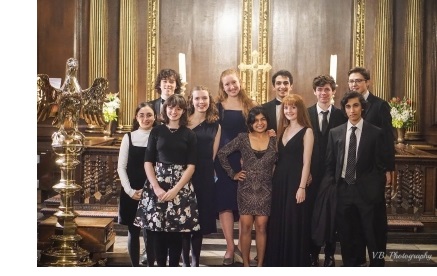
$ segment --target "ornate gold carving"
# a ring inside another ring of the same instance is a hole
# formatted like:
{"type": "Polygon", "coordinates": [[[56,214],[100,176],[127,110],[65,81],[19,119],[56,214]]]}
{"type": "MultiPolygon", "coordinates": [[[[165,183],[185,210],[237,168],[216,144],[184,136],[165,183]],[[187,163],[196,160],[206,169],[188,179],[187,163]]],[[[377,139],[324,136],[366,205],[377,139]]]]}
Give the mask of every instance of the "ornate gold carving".
{"type": "MultiPolygon", "coordinates": [[[[252,36],[252,14],[253,0],[243,0],[242,5],[243,5],[242,30],[242,35],[241,39],[242,43],[241,48],[241,53],[240,55],[241,59],[240,63],[247,64],[251,64],[252,36]]],[[[252,91],[251,83],[248,76],[246,71],[240,71],[240,77],[243,84],[245,84],[246,91],[252,91]]]]}
{"type": "Polygon", "coordinates": [[[270,66],[269,70],[264,70],[261,72],[257,72],[258,77],[257,88],[258,93],[256,99],[257,103],[263,103],[268,100],[269,72],[271,67],[269,63],[269,26],[270,4],[270,0],[260,0],[259,23],[259,27],[258,48],[260,55],[261,61],[260,59],[261,64],[265,64],[270,66]]]}
{"type": "Polygon", "coordinates": [[[91,0],[90,3],[90,18],[89,41],[89,73],[88,82],[92,83],[95,78],[102,77],[107,78],[107,56],[108,34],[108,6],[107,1],[91,0]]]}
{"type": "Polygon", "coordinates": [[[119,83],[121,103],[120,111],[119,128],[119,132],[128,132],[131,128],[131,114],[133,114],[137,103],[137,78],[138,72],[137,59],[137,30],[136,26],[137,22],[136,9],[136,1],[122,0],[120,3],[120,36],[119,59],[119,83]]]}
{"type": "Polygon", "coordinates": [[[159,43],[159,0],[148,0],[148,4],[147,41],[147,87],[146,100],[149,101],[155,98],[154,86],[155,78],[158,73],[158,57],[159,51],[158,47],[159,43]]]}
{"type": "Polygon", "coordinates": [[[365,43],[364,45],[365,39],[365,0],[354,0],[354,24],[353,31],[354,29],[353,50],[353,59],[352,64],[355,66],[364,66],[364,49],[365,43]]]}
{"type": "Polygon", "coordinates": [[[251,82],[249,83],[252,90],[249,91],[250,94],[250,98],[258,102],[259,102],[259,98],[260,94],[256,91],[260,91],[256,89],[261,82],[259,75],[264,75],[272,68],[270,64],[266,63],[267,64],[260,64],[258,63],[259,59],[259,54],[257,51],[253,51],[251,57],[252,60],[250,64],[239,63],[241,64],[237,66],[240,70],[240,71],[245,73],[249,71],[251,75],[251,82]]]}

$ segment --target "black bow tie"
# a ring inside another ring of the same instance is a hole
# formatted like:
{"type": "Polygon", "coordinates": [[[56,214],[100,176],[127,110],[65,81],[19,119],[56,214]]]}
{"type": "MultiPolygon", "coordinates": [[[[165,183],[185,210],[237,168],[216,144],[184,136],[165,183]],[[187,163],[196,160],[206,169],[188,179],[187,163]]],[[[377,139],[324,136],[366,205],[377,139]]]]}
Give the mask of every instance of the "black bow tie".
{"type": "Polygon", "coordinates": [[[165,100],[166,99],[162,99],[161,97],[161,103],[164,104],[165,100]]]}
{"type": "Polygon", "coordinates": [[[280,105],[283,103],[277,99],[275,99],[275,101],[276,105],[280,105]]]}

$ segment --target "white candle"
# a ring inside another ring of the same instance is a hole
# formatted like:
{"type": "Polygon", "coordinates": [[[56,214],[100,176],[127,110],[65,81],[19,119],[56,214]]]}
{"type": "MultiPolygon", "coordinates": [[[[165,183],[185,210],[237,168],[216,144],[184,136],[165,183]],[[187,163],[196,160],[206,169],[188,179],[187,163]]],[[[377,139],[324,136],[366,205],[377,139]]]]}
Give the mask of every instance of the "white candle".
{"type": "Polygon", "coordinates": [[[185,54],[183,53],[179,53],[179,72],[181,79],[182,82],[186,82],[186,65],[185,54]]]}
{"type": "Polygon", "coordinates": [[[336,82],[337,66],[337,55],[331,55],[330,60],[330,74],[334,79],[336,82]]]}

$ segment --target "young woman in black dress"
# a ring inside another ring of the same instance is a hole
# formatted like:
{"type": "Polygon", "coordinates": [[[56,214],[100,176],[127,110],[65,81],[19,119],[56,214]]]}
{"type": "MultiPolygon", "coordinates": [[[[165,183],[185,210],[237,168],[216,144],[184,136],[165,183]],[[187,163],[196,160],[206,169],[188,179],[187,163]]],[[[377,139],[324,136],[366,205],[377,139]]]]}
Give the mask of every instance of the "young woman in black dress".
{"type": "MultiPolygon", "coordinates": [[[[156,117],[151,104],[143,102],[136,107],[135,116],[133,123],[132,132],[125,134],[121,143],[118,160],[118,172],[122,188],[120,193],[119,208],[118,223],[124,225],[128,225],[128,250],[132,266],[139,266],[139,257],[140,243],[139,238],[141,229],[133,224],[142,191],[146,178],[146,174],[144,168],[144,156],[150,132],[155,122],[156,117]]],[[[149,254],[149,261],[153,262],[153,252],[149,254]]],[[[149,247],[152,246],[151,241],[149,247]]]]}
{"type": "Polygon", "coordinates": [[[214,159],[218,149],[220,138],[221,128],[218,122],[218,110],[207,88],[203,86],[197,86],[193,88],[188,100],[188,112],[189,120],[188,127],[196,133],[197,141],[197,158],[196,169],[192,177],[192,181],[198,202],[200,231],[183,234],[183,249],[182,260],[184,266],[190,266],[189,252],[191,247],[192,254],[191,267],[199,266],[199,262],[203,236],[209,234],[217,232],[216,221],[216,211],[214,187],[214,159]]]}
{"type": "Polygon", "coordinates": [[[165,101],[161,114],[164,120],[164,124],[154,127],[150,134],[145,156],[145,168],[148,181],[144,186],[142,197],[138,206],[137,215],[134,223],[147,229],[147,238],[151,237],[155,242],[156,259],[158,266],[166,266],[168,256],[169,258],[169,266],[178,266],[182,250],[182,232],[200,231],[198,216],[197,201],[191,179],[194,172],[197,154],[196,149],[196,134],[187,127],[188,121],[186,100],[181,95],[173,94],[165,101]]]}

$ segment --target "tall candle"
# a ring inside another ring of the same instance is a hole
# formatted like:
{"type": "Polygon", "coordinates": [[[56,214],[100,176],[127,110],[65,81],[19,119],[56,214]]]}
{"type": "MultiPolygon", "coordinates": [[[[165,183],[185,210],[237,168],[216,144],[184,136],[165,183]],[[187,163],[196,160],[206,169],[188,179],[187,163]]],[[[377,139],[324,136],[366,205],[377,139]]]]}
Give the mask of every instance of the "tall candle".
{"type": "Polygon", "coordinates": [[[334,79],[336,82],[337,66],[337,55],[331,55],[330,58],[330,74],[334,79]]]}
{"type": "Polygon", "coordinates": [[[183,53],[179,53],[179,72],[181,79],[182,82],[186,82],[186,63],[185,54],[183,53]]]}

